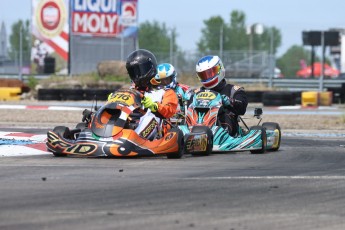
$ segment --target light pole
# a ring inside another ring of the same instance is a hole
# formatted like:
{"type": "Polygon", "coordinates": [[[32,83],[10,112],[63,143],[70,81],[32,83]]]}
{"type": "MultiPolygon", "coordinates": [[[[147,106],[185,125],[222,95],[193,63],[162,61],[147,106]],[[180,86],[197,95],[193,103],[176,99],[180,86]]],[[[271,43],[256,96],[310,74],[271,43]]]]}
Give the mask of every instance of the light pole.
{"type": "Polygon", "coordinates": [[[247,33],[249,36],[249,70],[250,75],[252,74],[253,54],[253,34],[256,34],[261,35],[263,33],[263,29],[264,29],[262,24],[258,23],[255,23],[250,26],[247,27],[247,33]]]}
{"type": "Polygon", "coordinates": [[[22,55],[23,57],[22,52],[22,35],[23,37],[22,32],[22,23],[20,24],[19,39],[19,77],[21,81],[23,81],[22,72],[22,55]]]}
{"type": "Polygon", "coordinates": [[[220,32],[219,43],[220,43],[219,46],[219,55],[222,60],[223,56],[222,58],[223,54],[223,26],[222,24],[220,28],[220,32]]]}
{"type": "Polygon", "coordinates": [[[324,73],[324,58],[325,44],[324,31],[321,31],[321,47],[322,51],[321,64],[321,72],[319,80],[319,91],[321,92],[323,91],[323,87],[324,73]]]}
{"type": "Polygon", "coordinates": [[[273,52],[274,48],[274,33],[273,28],[270,28],[270,65],[271,71],[269,84],[269,88],[272,88],[273,86],[273,80],[275,72],[275,67],[274,50],[273,52]]]}
{"type": "Polygon", "coordinates": [[[169,54],[170,58],[170,62],[173,66],[173,49],[174,35],[174,31],[173,29],[169,29],[170,33],[170,49],[169,54]]]}

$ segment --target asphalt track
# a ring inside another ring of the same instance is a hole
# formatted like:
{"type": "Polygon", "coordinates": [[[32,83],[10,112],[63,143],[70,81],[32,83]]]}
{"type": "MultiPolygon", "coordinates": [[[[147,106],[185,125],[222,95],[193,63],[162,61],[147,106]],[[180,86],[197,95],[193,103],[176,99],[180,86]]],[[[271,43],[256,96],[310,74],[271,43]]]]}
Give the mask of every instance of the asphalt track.
{"type": "MultiPolygon", "coordinates": [[[[258,155],[242,152],[223,154],[215,154],[205,157],[194,157],[187,155],[180,159],[172,160],[165,157],[118,159],[92,158],[55,158],[52,154],[44,152],[38,155],[0,156],[0,229],[23,229],[27,230],[48,229],[126,229],[130,230],[175,229],[236,230],[247,229],[345,229],[345,141],[343,136],[329,138],[294,136],[284,135],[284,130],[280,151],[258,155]]],[[[39,134],[45,134],[46,130],[40,129],[23,131],[39,134]]],[[[19,131],[12,129],[2,129],[2,131],[19,131]]]]}

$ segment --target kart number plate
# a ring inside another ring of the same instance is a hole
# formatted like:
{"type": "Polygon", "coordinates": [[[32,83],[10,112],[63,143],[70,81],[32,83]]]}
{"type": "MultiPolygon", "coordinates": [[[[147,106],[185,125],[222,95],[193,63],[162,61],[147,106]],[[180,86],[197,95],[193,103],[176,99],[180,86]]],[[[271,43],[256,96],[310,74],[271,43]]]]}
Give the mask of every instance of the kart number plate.
{"type": "Polygon", "coordinates": [[[212,92],[201,92],[197,94],[196,99],[208,100],[212,100],[216,98],[216,94],[215,94],[212,92]]]}
{"type": "Polygon", "coordinates": [[[108,100],[109,103],[119,103],[130,106],[134,104],[134,97],[131,93],[123,92],[117,92],[119,93],[114,93],[108,100]]]}

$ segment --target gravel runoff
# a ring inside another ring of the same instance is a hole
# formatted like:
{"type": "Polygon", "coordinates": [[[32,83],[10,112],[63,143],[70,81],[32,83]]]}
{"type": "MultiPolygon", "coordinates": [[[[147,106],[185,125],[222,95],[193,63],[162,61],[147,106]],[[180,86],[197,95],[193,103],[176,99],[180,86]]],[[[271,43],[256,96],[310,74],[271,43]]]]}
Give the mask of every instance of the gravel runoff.
{"type": "MultiPolygon", "coordinates": [[[[81,122],[82,114],[82,110],[71,111],[49,110],[30,110],[8,109],[0,109],[0,128],[3,127],[41,128],[48,129],[61,125],[73,128],[77,123],[81,122]]],[[[343,134],[345,135],[345,109],[344,111],[344,115],[339,116],[333,115],[321,115],[317,114],[313,115],[307,114],[295,114],[283,115],[279,114],[275,115],[269,114],[263,114],[261,122],[276,122],[280,124],[283,133],[286,132],[296,132],[296,130],[313,133],[332,132],[343,134]]],[[[246,114],[244,117],[248,126],[256,125],[259,120],[251,116],[251,114],[246,114]]],[[[27,102],[23,101],[19,101],[17,102],[4,102],[1,104],[15,104],[38,105],[43,103],[32,101],[27,102]]],[[[53,102],[45,102],[44,105],[57,105],[53,102]]],[[[255,104],[250,104],[248,108],[259,107],[255,104]]],[[[84,102],[80,102],[81,105],[84,102]]]]}

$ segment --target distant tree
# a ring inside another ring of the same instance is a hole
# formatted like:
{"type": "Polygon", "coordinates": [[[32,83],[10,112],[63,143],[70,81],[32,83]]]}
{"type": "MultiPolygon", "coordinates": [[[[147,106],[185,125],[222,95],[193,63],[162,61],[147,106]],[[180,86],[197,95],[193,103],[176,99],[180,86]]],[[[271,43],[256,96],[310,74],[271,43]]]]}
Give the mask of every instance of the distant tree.
{"type": "Polygon", "coordinates": [[[227,50],[248,50],[249,46],[249,41],[248,36],[246,33],[246,24],[245,26],[246,17],[244,13],[240,11],[231,11],[230,18],[230,23],[226,28],[224,36],[225,36],[224,40],[225,42],[224,49],[227,50]]]}
{"type": "Polygon", "coordinates": [[[20,29],[22,29],[22,47],[23,61],[27,61],[30,60],[31,50],[31,42],[30,44],[31,39],[31,35],[30,24],[29,20],[24,21],[20,20],[18,21],[12,25],[11,29],[10,40],[9,38],[10,43],[10,47],[9,54],[11,58],[16,59],[18,60],[19,56],[20,48],[20,29]]]}
{"type": "MultiPolygon", "coordinates": [[[[230,17],[230,21],[228,24],[219,16],[215,16],[203,21],[205,25],[201,32],[202,36],[197,44],[198,50],[202,52],[212,50],[218,50],[220,47],[220,43],[222,39],[223,43],[223,50],[249,50],[250,43],[249,45],[250,38],[248,34],[246,33],[247,29],[246,22],[246,17],[244,13],[240,11],[231,11],[230,17]],[[223,39],[220,38],[222,31],[223,33],[223,39]]],[[[273,43],[273,53],[276,53],[277,48],[281,45],[281,33],[277,28],[273,27],[266,27],[262,35],[252,34],[253,42],[253,50],[261,50],[270,51],[271,43],[271,38],[273,43]]]]}
{"type": "Polygon", "coordinates": [[[253,35],[253,49],[260,50],[266,50],[270,53],[271,52],[274,54],[276,54],[277,48],[282,45],[281,44],[282,37],[280,31],[275,27],[265,27],[262,35],[253,35]],[[274,50],[271,50],[271,43],[272,45],[272,49],[274,50]]]}
{"type": "Polygon", "coordinates": [[[172,41],[173,46],[173,50],[175,53],[178,49],[178,46],[176,44],[176,39],[177,35],[175,29],[168,29],[165,24],[166,23],[160,23],[156,21],[150,22],[146,21],[146,22],[140,24],[139,29],[139,47],[145,49],[149,50],[154,53],[169,53],[170,51],[170,46],[172,41]]]}
{"type": "Polygon", "coordinates": [[[176,67],[180,67],[179,71],[184,71],[182,70],[186,65],[186,54],[183,52],[181,50],[177,44],[176,41],[177,34],[175,28],[170,29],[166,27],[165,23],[160,23],[156,21],[150,22],[146,21],[146,22],[139,24],[139,46],[140,48],[149,50],[154,53],[156,57],[158,62],[162,63],[163,62],[168,62],[172,64],[176,67]],[[170,52],[172,44],[172,54],[170,52]]]}
{"type": "Polygon", "coordinates": [[[200,40],[197,44],[198,48],[198,50],[202,52],[212,50],[218,50],[220,46],[220,42],[221,30],[223,26],[223,31],[227,29],[224,23],[224,20],[219,16],[215,17],[211,17],[209,20],[204,20],[205,28],[202,29],[202,35],[200,40]]]}
{"type": "Polygon", "coordinates": [[[304,61],[307,66],[310,62],[311,56],[311,51],[305,49],[301,46],[294,45],[288,49],[284,55],[277,59],[277,66],[281,71],[285,77],[294,77],[296,76],[296,72],[301,69],[301,61],[304,61]]]}

